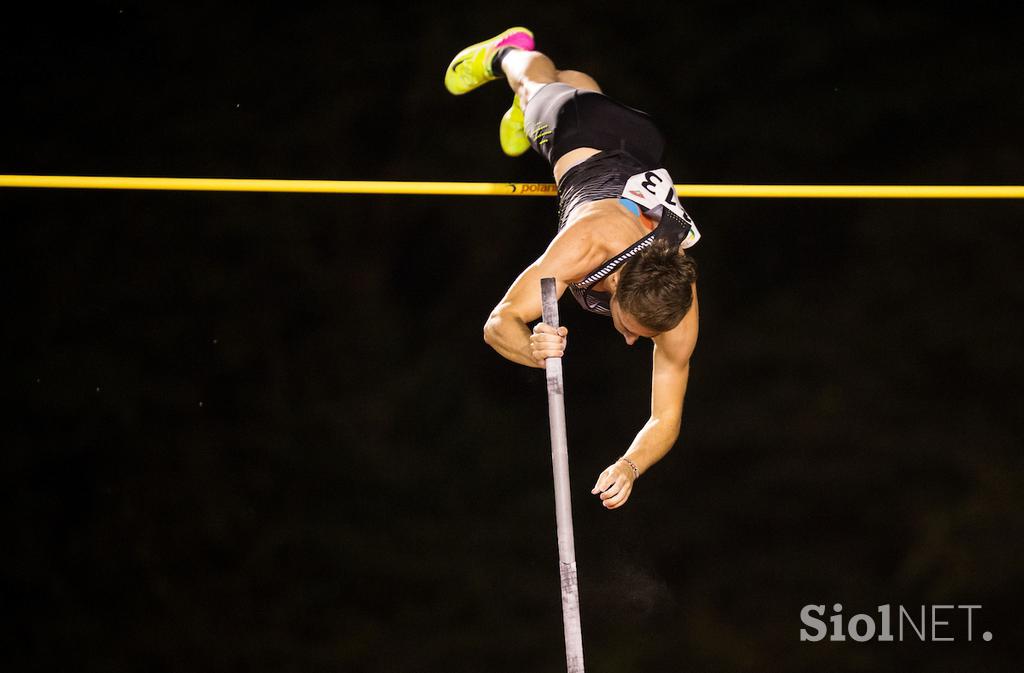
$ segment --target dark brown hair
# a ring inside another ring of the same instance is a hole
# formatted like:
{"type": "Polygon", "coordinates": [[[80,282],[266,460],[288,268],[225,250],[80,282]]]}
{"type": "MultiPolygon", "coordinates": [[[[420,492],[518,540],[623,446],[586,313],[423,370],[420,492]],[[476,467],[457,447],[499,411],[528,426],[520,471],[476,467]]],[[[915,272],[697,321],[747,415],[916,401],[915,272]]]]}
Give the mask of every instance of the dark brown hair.
{"type": "Polygon", "coordinates": [[[692,283],[697,280],[697,267],[694,259],[681,253],[676,245],[662,240],[655,240],[653,244],[622,265],[615,295],[621,309],[627,313],[645,327],[660,332],[664,332],[676,327],[690,309],[693,299],[692,283]]]}

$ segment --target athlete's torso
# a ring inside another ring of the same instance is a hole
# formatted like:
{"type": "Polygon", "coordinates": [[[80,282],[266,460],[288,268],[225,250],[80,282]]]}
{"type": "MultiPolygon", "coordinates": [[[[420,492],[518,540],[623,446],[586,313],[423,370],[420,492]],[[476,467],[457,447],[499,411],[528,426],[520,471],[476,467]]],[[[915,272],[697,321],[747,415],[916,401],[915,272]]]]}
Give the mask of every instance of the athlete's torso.
{"type": "Polygon", "coordinates": [[[590,230],[588,237],[599,249],[604,262],[584,276],[569,282],[568,289],[583,309],[602,315],[609,315],[611,294],[608,280],[624,262],[644,248],[653,238],[653,222],[632,212],[616,198],[589,202],[577,208],[568,216],[565,227],[582,227],[590,230]]]}
{"type": "Polygon", "coordinates": [[[692,245],[699,237],[693,222],[676,201],[670,178],[664,170],[645,166],[629,154],[621,151],[600,152],[591,148],[582,148],[565,155],[554,168],[559,190],[559,231],[570,226],[594,229],[588,238],[601,248],[606,261],[583,277],[569,282],[569,290],[584,310],[609,316],[611,294],[607,286],[608,280],[625,262],[649,246],[658,238],[671,240],[685,247],[692,245]],[[575,160],[570,166],[561,165],[565,159],[575,160]]]}

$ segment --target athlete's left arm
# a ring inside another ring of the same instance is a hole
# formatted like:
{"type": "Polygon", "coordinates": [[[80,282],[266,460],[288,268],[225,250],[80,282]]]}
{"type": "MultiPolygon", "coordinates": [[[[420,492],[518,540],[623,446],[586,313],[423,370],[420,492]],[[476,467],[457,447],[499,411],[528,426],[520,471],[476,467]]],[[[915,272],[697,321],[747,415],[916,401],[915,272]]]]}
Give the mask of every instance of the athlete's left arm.
{"type": "Polygon", "coordinates": [[[696,346],[699,318],[695,284],[693,307],[676,328],[654,337],[651,410],[651,416],[637,435],[624,456],[611,465],[600,475],[592,493],[599,496],[607,509],[616,509],[628,500],[635,480],[661,459],[672,449],[680,430],[684,398],[688,382],[690,358],[696,346]],[[630,463],[636,466],[636,473],[630,463]]]}

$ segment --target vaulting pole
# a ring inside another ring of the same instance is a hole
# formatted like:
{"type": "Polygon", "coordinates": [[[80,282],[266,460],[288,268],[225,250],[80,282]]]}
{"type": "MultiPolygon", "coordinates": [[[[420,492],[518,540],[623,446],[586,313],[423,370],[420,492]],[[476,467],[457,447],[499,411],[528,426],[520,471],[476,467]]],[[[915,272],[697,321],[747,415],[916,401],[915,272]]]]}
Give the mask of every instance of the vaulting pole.
{"type": "MultiPolygon", "coordinates": [[[[562,608],[567,668],[568,673],[584,673],[584,664],[576,562],[575,555],[567,445],[562,367],[561,358],[550,357],[545,360],[555,497],[557,535],[559,559],[562,608]]],[[[541,283],[543,322],[557,329],[559,323],[556,286],[554,278],[542,278],[541,283]]]]}

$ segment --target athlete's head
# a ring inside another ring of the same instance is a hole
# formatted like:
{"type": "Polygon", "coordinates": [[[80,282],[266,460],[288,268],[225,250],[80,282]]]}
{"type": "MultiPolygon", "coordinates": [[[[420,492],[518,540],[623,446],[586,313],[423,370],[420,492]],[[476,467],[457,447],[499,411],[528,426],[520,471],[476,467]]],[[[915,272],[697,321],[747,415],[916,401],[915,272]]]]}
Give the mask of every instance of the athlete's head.
{"type": "Polygon", "coordinates": [[[638,336],[649,336],[674,329],[689,311],[693,301],[692,283],[698,278],[696,264],[692,257],[682,254],[676,245],[665,241],[656,240],[653,244],[622,265],[612,303],[619,305],[617,322],[634,323],[622,325],[629,331],[638,336]],[[627,318],[623,322],[623,312],[627,318]]]}

